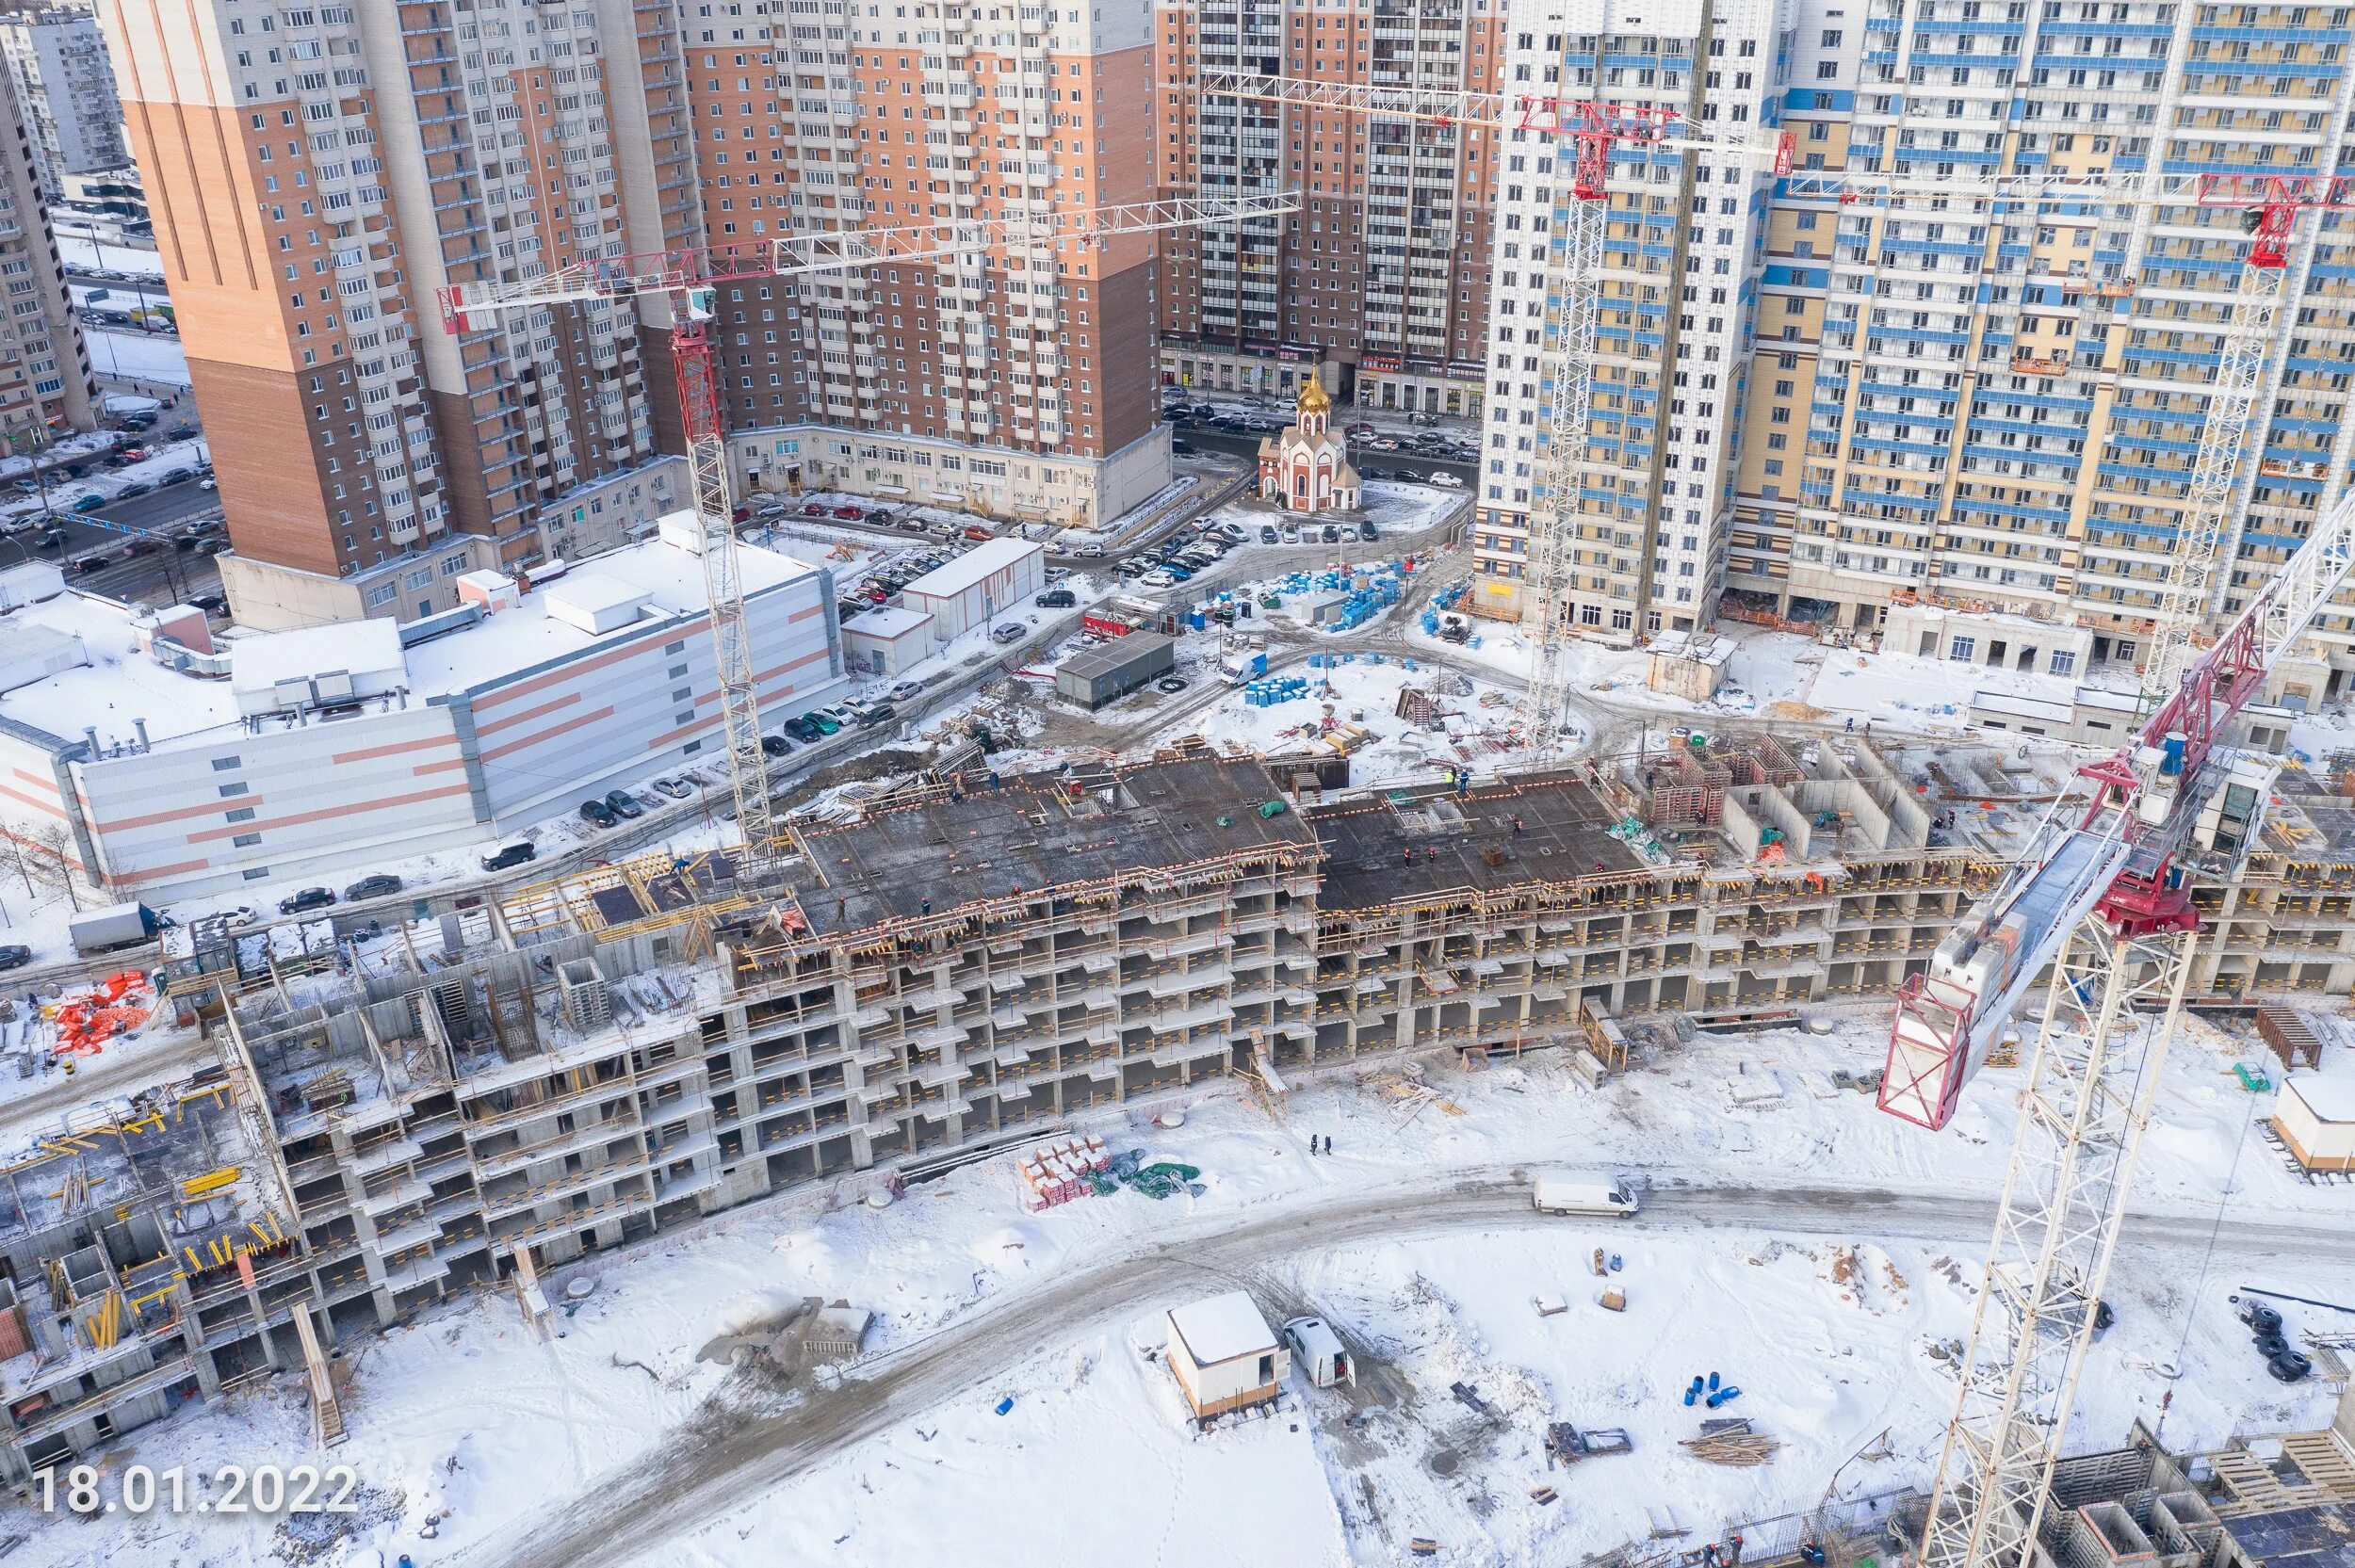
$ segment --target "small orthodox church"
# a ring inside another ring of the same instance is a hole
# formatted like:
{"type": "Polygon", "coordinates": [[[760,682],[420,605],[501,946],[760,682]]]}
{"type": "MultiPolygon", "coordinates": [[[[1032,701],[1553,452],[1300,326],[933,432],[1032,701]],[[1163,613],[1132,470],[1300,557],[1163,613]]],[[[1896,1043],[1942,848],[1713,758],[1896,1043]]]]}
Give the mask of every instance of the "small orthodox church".
{"type": "Polygon", "coordinates": [[[1344,439],[1329,430],[1331,401],[1317,374],[1307,376],[1297,399],[1296,420],[1277,437],[1263,437],[1259,453],[1261,496],[1295,512],[1356,509],[1361,502],[1361,478],[1347,460],[1344,439]]]}

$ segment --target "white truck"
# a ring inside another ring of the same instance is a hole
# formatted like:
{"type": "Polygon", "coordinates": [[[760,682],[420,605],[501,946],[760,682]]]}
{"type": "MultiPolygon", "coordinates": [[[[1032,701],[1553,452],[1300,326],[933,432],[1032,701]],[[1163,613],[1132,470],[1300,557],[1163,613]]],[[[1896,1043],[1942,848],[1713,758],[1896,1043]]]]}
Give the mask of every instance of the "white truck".
{"type": "Polygon", "coordinates": [[[1626,1217],[1633,1215],[1641,1205],[1632,1187],[1624,1178],[1588,1172],[1553,1171],[1537,1173],[1533,1183],[1533,1205],[1541,1213],[1626,1217]]]}
{"type": "Polygon", "coordinates": [[[154,913],[139,902],[128,902],[77,913],[69,921],[69,935],[76,951],[87,956],[143,942],[154,936],[160,927],[154,913]]]}

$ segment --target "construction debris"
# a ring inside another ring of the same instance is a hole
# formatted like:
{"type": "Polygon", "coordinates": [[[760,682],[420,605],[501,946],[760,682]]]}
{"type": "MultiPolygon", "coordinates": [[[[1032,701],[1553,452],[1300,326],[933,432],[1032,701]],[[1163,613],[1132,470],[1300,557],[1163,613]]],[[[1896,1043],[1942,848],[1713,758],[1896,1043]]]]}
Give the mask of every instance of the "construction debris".
{"type": "Polygon", "coordinates": [[[1701,1435],[1681,1441],[1680,1446],[1698,1459],[1720,1465],[1753,1466],[1768,1463],[1780,1446],[1777,1440],[1753,1431],[1747,1418],[1725,1418],[1703,1421],[1701,1435]]]}

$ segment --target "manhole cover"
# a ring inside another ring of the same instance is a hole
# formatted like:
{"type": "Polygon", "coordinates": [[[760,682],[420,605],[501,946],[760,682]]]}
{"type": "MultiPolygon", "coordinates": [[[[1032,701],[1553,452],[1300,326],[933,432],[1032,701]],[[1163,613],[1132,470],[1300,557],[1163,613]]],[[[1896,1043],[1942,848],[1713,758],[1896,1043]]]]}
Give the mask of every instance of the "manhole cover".
{"type": "Polygon", "coordinates": [[[1427,1463],[1429,1470],[1438,1477],[1450,1477],[1455,1473],[1460,1463],[1460,1457],[1456,1451],[1451,1448],[1443,1448],[1431,1455],[1427,1463]]]}

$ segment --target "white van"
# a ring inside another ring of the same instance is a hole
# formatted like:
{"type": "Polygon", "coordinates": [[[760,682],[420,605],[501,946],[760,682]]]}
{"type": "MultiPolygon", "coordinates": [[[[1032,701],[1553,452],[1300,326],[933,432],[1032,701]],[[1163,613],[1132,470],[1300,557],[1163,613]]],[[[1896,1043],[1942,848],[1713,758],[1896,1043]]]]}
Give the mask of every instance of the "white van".
{"type": "Polygon", "coordinates": [[[1623,1178],[1590,1172],[1539,1172],[1533,1184],[1533,1204],[1536,1211],[1552,1214],[1575,1214],[1626,1217],[1635,1213],[1640,1205],[1631,1185],[1623,1178]]]}

